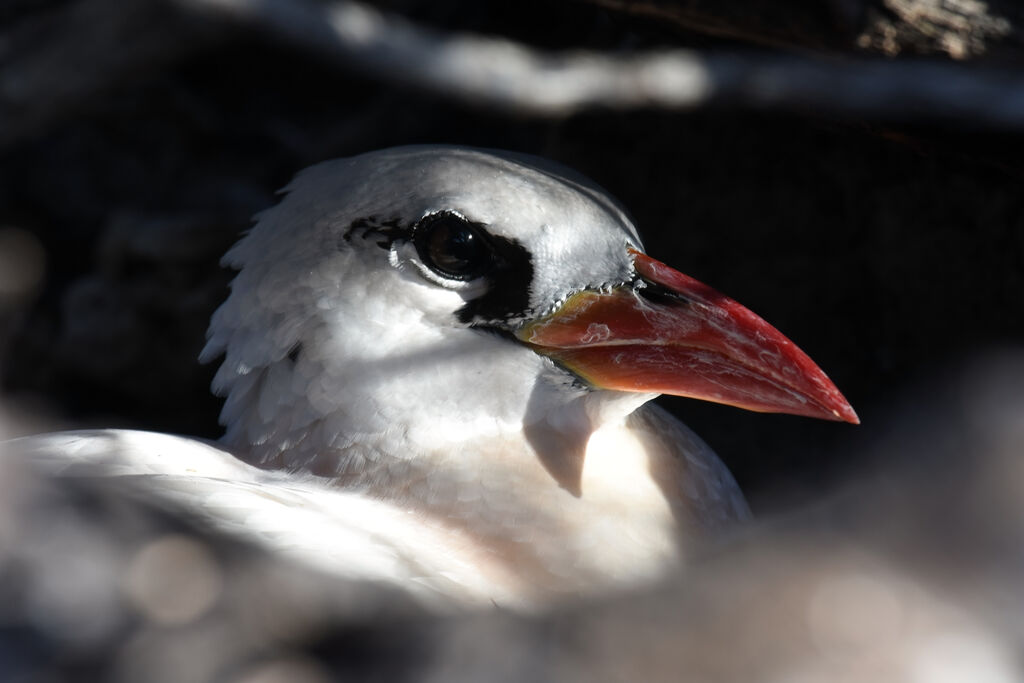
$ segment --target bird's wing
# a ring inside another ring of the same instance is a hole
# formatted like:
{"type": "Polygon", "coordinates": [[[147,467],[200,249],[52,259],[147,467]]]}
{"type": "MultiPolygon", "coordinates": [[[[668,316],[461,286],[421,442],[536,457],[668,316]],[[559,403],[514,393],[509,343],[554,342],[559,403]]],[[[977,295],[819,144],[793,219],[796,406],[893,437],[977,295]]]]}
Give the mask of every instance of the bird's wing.
{"type": "Polygon", "coordinates": [[[359,494],[334,488],[315,478],[260,470],[244,463],[229,452],[200,440],[149,432],[125,430],[94,430],[57,433],[23,438],[0,444],[4,457],[21,457],[48,477],[111,480],[125,493],[214,531],[280,553],[349,580],[380,582],[407,592],[431,609],[442,610],[477,605],[523,606],[500,578],[481,570],[480,559],[467,539],[417,514],[359,494]]]}

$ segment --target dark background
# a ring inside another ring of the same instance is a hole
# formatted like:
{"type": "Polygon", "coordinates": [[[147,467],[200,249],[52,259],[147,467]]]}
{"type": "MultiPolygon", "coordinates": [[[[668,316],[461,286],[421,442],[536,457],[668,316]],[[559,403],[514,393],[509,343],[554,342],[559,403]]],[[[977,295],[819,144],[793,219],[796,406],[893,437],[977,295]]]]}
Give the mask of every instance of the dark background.
{"type": "MultiPolygon", "coordinates": [[[[362,67],[244,23],[175,11],[175,3],[142,3],[159,17],[124,25],[150,27],[152,35],[116,33],[96,43],[116,56],[118,41],[141,56],[81,65],[80,89],[52,102],[3,100],[0,158],[0,225],[6,226],[8,269],[43,254],[43,274],[3,300],[2,383],[4,403],[62,426],[134,427],[216,438],[219,401],[207,392],[213,369],[196,363],[209,315],[223,297],[231,274],[217,267],[218,258],[295,172],[316,161],[406,143],[454,143],[525,151],[556,159],[592,177],[629,207],[652,255],[734,297],[782,330],[826,370],[861,415],[861,427],[776,415],[762,415],[680,399],[664,402],[713,446],[733,470],[758,512],[786,509],[874,465],[871,444],[885,436],[895,413],[913,407],[912,391],[943,380],[950,369],[1024,339],[1024,201],[1019,128],[942,111],[845,111],[828,100],[750,104],[725,98],[679,111],[647,107],[592,107],[561,115],[540,115],[451,96],[404,77],[362,67]],[[170,48],[160,47],[176,21],[190,27],[170,48]]],[[[428,3],[382,2],[433,30],[497,34],[546,51],[588,49],[623,56],[666,47],[694,48],[708,54],[836,60],[883,60],[1005,67],[1015,64],[1016,33],[964,42],[961,51],[939,49],[895,14],[866,2],[859,12],[819,16],[794,2],[722,17],[696,3],[652,3],[640,14],[633,3],[552,2],[428,3]]],[[[8,91],[61,58],[61,45],[93,28],[72,26],[74,9],[104,2],[14,2],[0,16],[8,36],[8,91]]]]}
{"type": "Polygon", "coordinates": [[[376,42],[324,33],[330,11],[354,5],[332,0],[0,0],[0,438],[67,427],[136,427],[216,438],[220,402],[207,391],[214,368],[196,363],[210,313],[225,296],[230,275],[217,260],[296,171],[317,161],[405,143],[455,143],[520,150],[553,158],[594,178],[629,207],[652,255],[740,300],[788,335],[827,371],[861,415],[860,427],[673,399],[664,401],[721,454],[746,490],[759,519],[693,556],[685,571],[639,593],[591,599],[533,616],[496,611],[438,616],[381,586],[345,580],[197,521],[190,511],[134,495],[121,477],[53,476],[31,461],[0,456],[0,680],[221,682],[424,681],[1020,681],[1024,646],[1024,445],[1024,253],[1022,12],[1016,1],[878,0],[549,0],[496,2],[389,0],[374,5],[395,12],[376,42]],[[493,64],[490,79],[468,83],[433,58],[447,40],[484,35],[531,48],[526,77],[518,82],[493,64]],[[700,97],[631,97],[636,81],[613,81],[614,69],[682,48],[711,87],[700,97]],[[569,107],[542,103],[530,80],[595,54],[605,60],[609,90],[569,107]],[[206,580],[220,582],[204,608],[177,622],[145,611],[138,582],[175,606],[206,580]]]}

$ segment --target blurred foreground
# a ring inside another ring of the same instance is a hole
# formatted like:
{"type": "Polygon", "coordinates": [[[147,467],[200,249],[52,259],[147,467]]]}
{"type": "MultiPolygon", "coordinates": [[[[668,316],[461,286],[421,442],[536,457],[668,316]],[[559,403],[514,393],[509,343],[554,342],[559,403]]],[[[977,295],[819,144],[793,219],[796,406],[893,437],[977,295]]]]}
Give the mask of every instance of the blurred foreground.
{"type": "Polygon", "coordinates": [[[893,402],[889,424],[878,426],[868,459],[877,465],[833,494],[781,517],[759,520],[729,541],[696,558],[687,574],[655,590],[584,604],[533,618],[496,612],[437,618],[381,587],[341,582],[197,528],[183,515],[172,515],[129,497],[101,478],[42,478],[27,462],[0,456],[0,680],[42,680],[314,682],[331,680],[506,681],[537,680],[839,681],[1008,683],[1024,676],[1024,452],[1024,350],[998,352],[893,402]]]}

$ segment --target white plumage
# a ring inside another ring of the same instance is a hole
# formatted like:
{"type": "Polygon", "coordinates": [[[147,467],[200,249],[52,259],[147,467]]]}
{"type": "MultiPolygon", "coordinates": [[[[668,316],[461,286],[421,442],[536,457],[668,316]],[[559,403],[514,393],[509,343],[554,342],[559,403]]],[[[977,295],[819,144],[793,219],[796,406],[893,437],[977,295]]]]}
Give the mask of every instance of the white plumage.
{"type": "Polygon", "coordinates": [[[221,419],[227,430],[221,448],[183,437],[113,430],[32,437],[8,444],[57,476],[119,476],[126,487],[201,522],[347,577],[388,582],[437,609],[497,604],[523,609],[652,580],[683,560],[690,542],[749,514],[734,480],[712,451],[686,427],[647,401],[662,390],[764,410],[775,409],[854,421],[852,410],[819,370],[784,337],[735,303],[644,256],[637,233],[620,207],[592,183],[550,163],[524,156],[452,147],[404,147],[321,164],[298,175],[280,204],[260,215],[257,224],[224,258],[238,272],[229,298],[214,314],[202,360],[223,358],[213,389],[226,397],[221,419]],[[623,316],[598,317],[608,304],[623,316]]]}

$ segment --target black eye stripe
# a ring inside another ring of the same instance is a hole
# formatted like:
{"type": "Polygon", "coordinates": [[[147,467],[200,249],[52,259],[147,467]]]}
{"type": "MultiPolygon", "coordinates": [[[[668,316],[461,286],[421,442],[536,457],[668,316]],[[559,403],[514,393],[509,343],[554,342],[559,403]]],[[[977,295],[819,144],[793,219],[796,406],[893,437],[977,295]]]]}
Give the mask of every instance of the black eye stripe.
{"type": "Polygon", "coordinates": [[[488,239],[492,252],[493,266],[486,276],[489,286],[485,293],[467,302],[456,314],[461,322],[476,326],[506,329],[517,320],[521,320],[529,309],[534,275],[534,269],[530,252],[520,243],[514,239],[491,234],[488,239]]]}
{"type": "Polygon", "coordinates": [[[402,225],[398,218],[393,218],[383,221],[374,215],[355,219],[341,236],[344,243],[349,244],[355,239],[367,239],[373,237],[377,238],[376,245],[385,250],[390,250],[395,242],[406,239],[410,232],[410,227],[402,225]]]}
{"type": "MultiPolygon", "coordinates": [[[[529,309],[534,272],[532,258],[527,249],[517,240],[490,233],[483,225],[469,221],[453,211],[445,211],[430,216],[451,215],[472,225],[475,235],[482,238],[489,250],[489,263],[486,272],[481,275],[487,283],[486,291],[465,303],[455,314],[461,323],[473,326],[503,330],[524,317],[529,309]]],[[[379,248],[390,251],[395,243],[410,241],[415,247],[417,231],[429,216],[412,225],[404,224],[397,217],[387,220],[371,215],[353,220],[342,235],[339,247],[349,249],[354,240],[373,240],[379,248]]],[[[417,247],[419,258],[424,258],[417,247]]],[[[453,277],[442,273],[441,277],[453,277]]]]}

